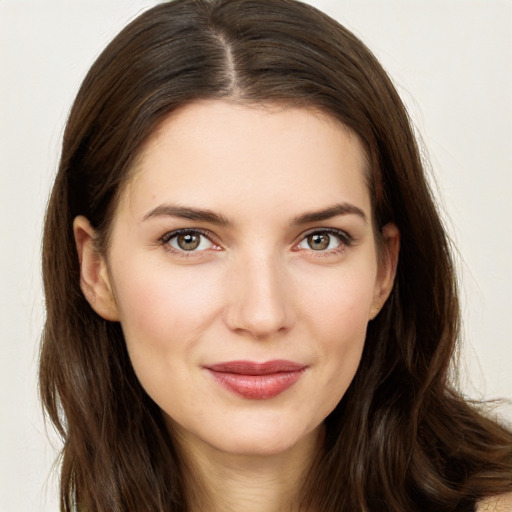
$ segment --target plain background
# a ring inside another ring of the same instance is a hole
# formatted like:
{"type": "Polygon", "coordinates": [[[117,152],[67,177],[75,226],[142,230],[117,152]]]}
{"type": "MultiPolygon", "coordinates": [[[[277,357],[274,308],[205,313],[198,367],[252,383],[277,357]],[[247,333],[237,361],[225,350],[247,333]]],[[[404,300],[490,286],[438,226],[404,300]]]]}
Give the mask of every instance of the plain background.
{"type": "MultiPolygon", "coordinates": [[[[474,398],[512,397],[512,302],[510,296],[512,285],[512,217],[509,206],[512,195],[512,37],[512,1],[430,0],[318,0],[310,2],[337,18],[366,42],[394,79],[428,151],[443,211],[452,237],[458,247],[465,329],[461,360],[461,385],[466,394],[474,398]]],[[[49,443],[38,401],[36,380],[39,337],[44,318],[40,273],[40,238],[45,205],[58,160],[59,147],[66,116],[81,79],[103,47],[135,15],[158,2],[146,0],[100,1],[0,0],[0,333],[0,512],[58,511],[56,481],[50,470],[59,443],[49,443]]],[[[511,406],[503,408],[501,414],[512,420],[511,406]]]]}

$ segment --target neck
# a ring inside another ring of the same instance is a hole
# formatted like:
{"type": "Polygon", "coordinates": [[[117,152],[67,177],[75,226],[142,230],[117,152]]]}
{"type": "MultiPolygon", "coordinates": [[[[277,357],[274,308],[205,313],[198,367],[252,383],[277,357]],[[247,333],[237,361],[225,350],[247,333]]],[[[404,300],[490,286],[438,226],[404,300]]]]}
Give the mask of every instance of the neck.
{"type": "Polygon", "coordinates": [[[183,435],[178,435],[178,442],[186,465],[185,474],[185,486],[187,490],[188,509],[193,512],[268,512],[297,512],[300,507],[300,494],[307,471],[320,446],[320,431],[314,431],[296,445],[283,452],[269,455],[242,455],[222,452],[213,447],[195,439],[193,442],[183,435]]]}

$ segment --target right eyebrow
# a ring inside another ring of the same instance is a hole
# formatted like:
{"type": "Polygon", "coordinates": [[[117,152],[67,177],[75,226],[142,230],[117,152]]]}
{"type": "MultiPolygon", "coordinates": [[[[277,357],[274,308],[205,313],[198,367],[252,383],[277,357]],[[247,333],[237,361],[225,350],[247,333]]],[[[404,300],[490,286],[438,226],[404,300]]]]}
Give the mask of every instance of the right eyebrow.
{"type": "Polygon", "coordinates": [[[233,224],[229,219],[222,215],[207,209],[203,209],[165,204],[163,204],[156,207],[144,215],[142,222],[153,218],[162,217],[173,217],[196,221],[208,222],[215,225],[224,226],[230,226],[233,224]]]}

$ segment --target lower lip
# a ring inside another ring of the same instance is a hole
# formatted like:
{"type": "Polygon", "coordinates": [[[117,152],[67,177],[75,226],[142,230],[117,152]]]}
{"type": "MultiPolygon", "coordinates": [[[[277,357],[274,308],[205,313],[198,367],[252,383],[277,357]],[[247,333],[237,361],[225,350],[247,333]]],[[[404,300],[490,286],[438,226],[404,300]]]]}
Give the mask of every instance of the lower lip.
{"type": "Polygon", "coordinates": [[[221,372],[210,370],[209,371],[216,380],[228,390],[244,398],[257,400],[270,399],[279,395],[291,387],[299,380],[303,373],[304,369],[299,370],[260,375],[250,375],[221,372]]]}

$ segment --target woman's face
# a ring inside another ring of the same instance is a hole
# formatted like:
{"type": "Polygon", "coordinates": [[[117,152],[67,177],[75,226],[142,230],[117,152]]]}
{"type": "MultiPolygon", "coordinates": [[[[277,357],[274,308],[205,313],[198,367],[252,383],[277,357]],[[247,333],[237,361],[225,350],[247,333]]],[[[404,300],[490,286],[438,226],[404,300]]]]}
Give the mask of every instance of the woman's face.
{"type": "Polygon", "coordinates": [[[364,151],[356,137],[329,117],[306,109],[247,107],[219,101],[205,101],[186,106],[167,119],[146,145],[133,179],[127,185],[115,215],[111,241],[106,259],[95,260],[89,248],[92,234],[84,219],[77,219],[74,226],[82,261],[82,282],[94,308],[104,317],[121,322],[131,361],[142,386],[162,410],[170,426],[184,438],[226,452],[242,454],[269,454],[282,452],[311,437],[341,399],[354,376],[361,357],[367,325],[388,296],[392,283],[399,237],[394,226],[386,226],[382,258],[378,257],[366,179],[364,151]]]}

